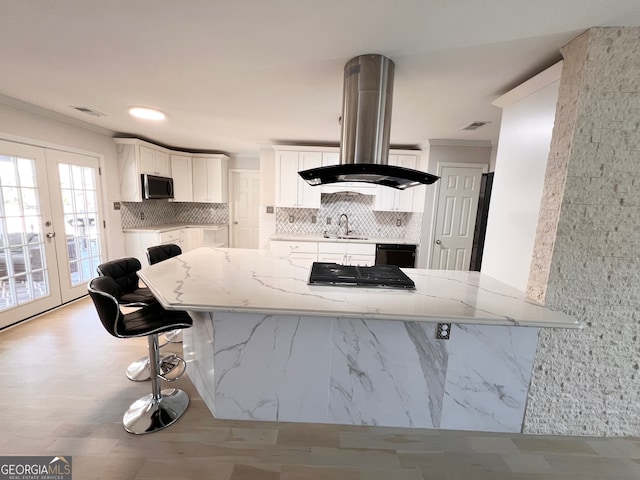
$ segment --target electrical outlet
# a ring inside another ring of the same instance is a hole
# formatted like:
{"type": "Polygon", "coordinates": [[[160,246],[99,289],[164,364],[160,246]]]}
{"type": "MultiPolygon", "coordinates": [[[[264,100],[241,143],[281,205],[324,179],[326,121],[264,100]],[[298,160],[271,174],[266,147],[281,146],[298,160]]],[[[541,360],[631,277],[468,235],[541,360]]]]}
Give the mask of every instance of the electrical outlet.
{"type": "Polygon", "coordinates": [[[317,223],[317,218],[314,214],[311,218],[311,223],[313,224],[317,223]]]}
{"type": "Polygon", "coordinates": [[[121,203],[119,202],[113,202],[113,206],[114,210],[120,210],[121,208],[121,203]]]}
{"type": "Polygon", "coordinates": [[[331,217],[327,217],[326,219],[326,223],[327,225],[331,225],[331,217]]]}
{"type": "Polygon", "coordinates": [[[397,219],[396,222],[396,226],[400,227],[402,225],[402,221],[401,219],[397,219]]]}
{"type": "Polygon", "coordinates": [[[442,340],[448,340],[450,339],[451,331],[451,324],[449,323],[438,323],[437,325],[437,329],[436,338],[442,340]]]}
{"type": "Polygon", "coordinates": [[[266,209],[266,213],[269,214],[273,214],[274,212],[274,207],[272,206],[267,206],[266,209]]]}
{"type": "Polygon", "coordinates": [[[143,220],[145,219],[145,215],[144,212],[141,212],[140,215],[140,219],[143,220]]]}
{"type": "Polygon", "coordinates": [[[294,223],[294,215],[289,215],[289,223],[294,223]]]}

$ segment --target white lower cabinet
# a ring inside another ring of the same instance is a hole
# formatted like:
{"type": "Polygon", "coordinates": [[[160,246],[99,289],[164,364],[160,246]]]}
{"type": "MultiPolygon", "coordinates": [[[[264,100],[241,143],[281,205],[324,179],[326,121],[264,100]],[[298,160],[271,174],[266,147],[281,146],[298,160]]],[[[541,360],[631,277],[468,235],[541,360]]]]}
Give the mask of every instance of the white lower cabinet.
{"type": "Polygon", "coordinates": [[[147,248],[157,245],[173,243],[179,246],[184,253],[204,246],[214,245],[222,247],[228,247],[228,227],[226,225],[211,227],[186,227],[163,231],[154,230],[146,231],[124,232],[125,248],[125,255],[137,258],[144,267],[148,265],[146,254],[147,248]]]}
{"type": "Polygon", "coordinates": [[[138,259],[144,267],[148,265],[146,253],[147,248],[155,245],[173,243],[183,248],[183,236],[182,229],[175,229],[177,230],[162,231],[124,232],[125,248],[125,252],[127,256],[134,257],[138,259]]]}
{"type": "Polygon", "coordinates": [[[375,262],[375,244],[363,243],[337,242],[299,242],[293,241],[271,240],[271,249],[278,257],[307,261],[310,266],[313,261],[335,263],[346,265],[373,266],[375,262]]]}
{"type": "Polygon", "coordinates": [[[318,261],[323,262],[332,262],[347,265],[370,266],[374,265],[375,261],[375,244],[367,243],[335,242],[320,242],[318,245],[318,261]]]}
{"type": "Polygon", "coordinates": [[[284,241],[272,240],[270,243],[270,248],[277,257],[292,259],[306,263],[310,266],[313,262],[317,261],[317,254],[318,242],[306,242],[284,241]]]}

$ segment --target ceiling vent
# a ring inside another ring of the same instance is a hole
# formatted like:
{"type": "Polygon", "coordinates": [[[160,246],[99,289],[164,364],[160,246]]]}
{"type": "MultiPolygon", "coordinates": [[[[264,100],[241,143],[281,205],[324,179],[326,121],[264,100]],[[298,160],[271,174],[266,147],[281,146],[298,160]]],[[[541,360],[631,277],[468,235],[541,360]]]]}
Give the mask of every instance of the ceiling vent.
{"type": "Polygon", "coordinates": [[[103,113],[86,107],[80,106],[70,106],[70,108],[72,108],[82,113],[93,116],[98,117],[105,116],[107,115],[103,113]]]}
{"type": "Polygon", "coordinates": [[[475,121],[470,124],[462,128],[461,130],[468,130],[466,131],[472,130],[476,130],[489,123],[491,123],[488,121],[475,121]]]}

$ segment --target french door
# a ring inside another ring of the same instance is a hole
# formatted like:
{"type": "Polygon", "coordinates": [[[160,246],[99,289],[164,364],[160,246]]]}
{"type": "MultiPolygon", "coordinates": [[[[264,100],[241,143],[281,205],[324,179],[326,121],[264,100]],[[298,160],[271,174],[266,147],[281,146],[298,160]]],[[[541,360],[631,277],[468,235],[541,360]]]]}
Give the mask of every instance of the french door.
{"type": "Polygon", "coordinates": [[[95,268],[101,261],[104,242],[99,200],[99,159],[93,157],[4,141],[0,141],[0,328],[37,314],[86,294],[86,284],[95,274],[95,268]]]}

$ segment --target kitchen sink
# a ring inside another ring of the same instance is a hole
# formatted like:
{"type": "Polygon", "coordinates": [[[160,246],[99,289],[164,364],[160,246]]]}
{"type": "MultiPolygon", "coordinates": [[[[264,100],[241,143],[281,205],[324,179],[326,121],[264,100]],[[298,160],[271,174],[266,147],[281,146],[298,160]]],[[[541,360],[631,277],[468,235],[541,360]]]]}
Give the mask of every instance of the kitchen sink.
{"type": "Polygon", "coordinates": [[[359,240],[368,240],[368,237],[362,236],[350,235],[328,234],[324,234],[324,238],[331,239],[338,239],[359,240]]]}

